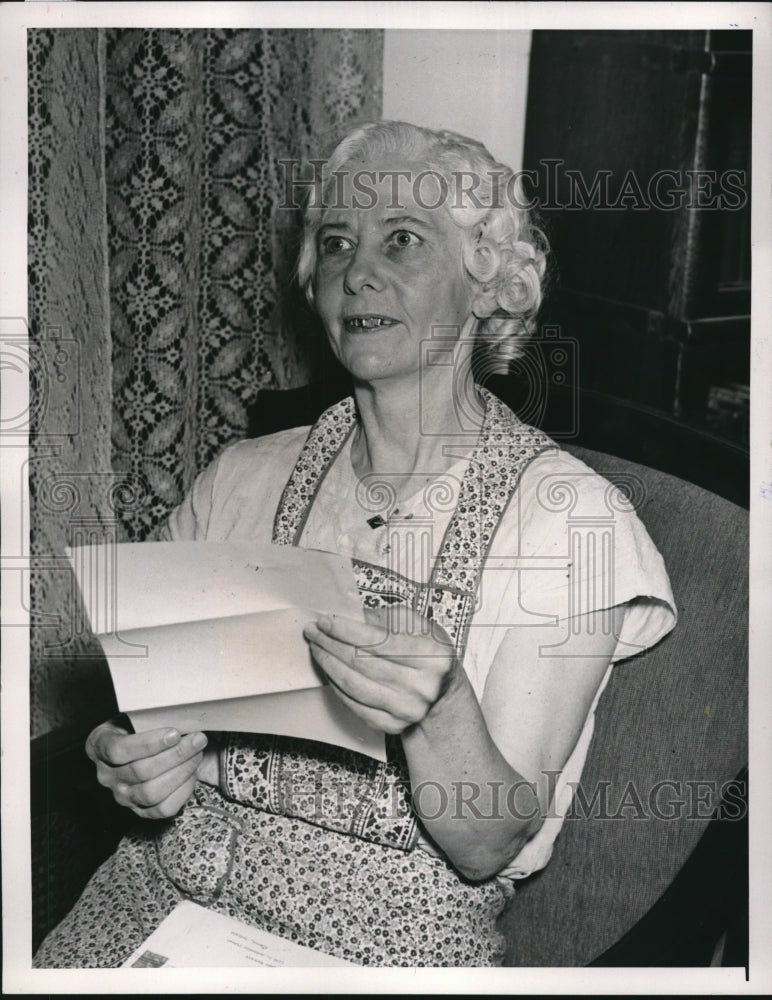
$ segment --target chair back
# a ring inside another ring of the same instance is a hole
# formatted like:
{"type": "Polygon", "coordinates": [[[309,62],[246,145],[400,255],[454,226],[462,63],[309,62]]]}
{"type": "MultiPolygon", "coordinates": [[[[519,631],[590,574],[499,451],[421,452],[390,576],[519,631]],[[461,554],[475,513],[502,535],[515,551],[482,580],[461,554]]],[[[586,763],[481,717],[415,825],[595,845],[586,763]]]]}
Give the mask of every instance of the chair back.
{"type": "MultiPolygon", "coordinates": [[[[546,868],[518,884],[516,895],[503,920],[509,944],[507,964],[519,966],[581,966],[590,964],[628,933],[667,891],[702,837],[722,796],[733,799],[731,783],[747,763],[747,699],[748,511],[707,491],[665,473],[586,449],[568,448],[607,479],[640,483],[638,513],[667,565],[679,615],[677,627],[654,648],[617,665],[597,708],[595,731],[574,806],[556,842],[553,857],[546,868]]],[[[718,888],[716,870],[702,873],[718,888]]]]}

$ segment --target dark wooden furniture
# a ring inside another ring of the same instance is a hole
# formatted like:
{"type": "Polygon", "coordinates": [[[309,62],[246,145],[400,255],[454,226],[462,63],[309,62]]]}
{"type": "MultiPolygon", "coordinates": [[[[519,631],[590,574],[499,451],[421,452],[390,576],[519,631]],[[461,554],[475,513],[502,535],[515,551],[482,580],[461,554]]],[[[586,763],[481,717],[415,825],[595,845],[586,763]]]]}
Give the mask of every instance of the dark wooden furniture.
{"type": "Polygon", "coordinates": [[[539,200],[545,229],[554,251],[553,289],[542,321],[577,343],[577,380],[582,389],[626,400],[748,447],[750,326],[750,225],[751,31],[612,31],[534,31],[532,44],[524,155],[528,191],[539,200]]]}

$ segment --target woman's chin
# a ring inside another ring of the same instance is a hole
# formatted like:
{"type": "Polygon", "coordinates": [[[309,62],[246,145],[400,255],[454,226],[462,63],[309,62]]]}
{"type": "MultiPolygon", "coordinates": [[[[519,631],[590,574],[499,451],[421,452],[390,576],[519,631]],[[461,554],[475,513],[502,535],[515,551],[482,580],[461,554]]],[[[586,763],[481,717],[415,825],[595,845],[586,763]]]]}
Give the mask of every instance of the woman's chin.
{"type": "Polygon", "coordinates": [[[371,385],[378,384],[383,385],[398,380],[400,374],[383,365],[370,365],[358,364],[348,368],[348,369],[355,383],[371,385]]]}
{"type": "Polygon", "coordinates": [[[372,352],[353,352],[347,356],[343,356],[340,360],[342,364],[356,381],[368,383],[402,379],[411,375],[417,379],[417,370],[412,370],[401,358],[395,357],[393,353],[376,351],[372,352]]]}

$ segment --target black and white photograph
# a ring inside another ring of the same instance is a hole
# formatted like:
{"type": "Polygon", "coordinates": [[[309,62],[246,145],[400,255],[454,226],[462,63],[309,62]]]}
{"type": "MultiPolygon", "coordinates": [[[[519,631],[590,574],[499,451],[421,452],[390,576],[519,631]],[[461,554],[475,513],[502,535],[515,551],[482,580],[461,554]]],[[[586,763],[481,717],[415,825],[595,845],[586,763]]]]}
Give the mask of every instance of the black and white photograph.
{"type": "Polygon", "coordinates": [[[1,303],[3,992],[10,993],[763,993],[772,987],[769,897],[772,525],[770,112],[772,12],[753,3],[373,3],[56,3],[2,5],[1,303]]]}

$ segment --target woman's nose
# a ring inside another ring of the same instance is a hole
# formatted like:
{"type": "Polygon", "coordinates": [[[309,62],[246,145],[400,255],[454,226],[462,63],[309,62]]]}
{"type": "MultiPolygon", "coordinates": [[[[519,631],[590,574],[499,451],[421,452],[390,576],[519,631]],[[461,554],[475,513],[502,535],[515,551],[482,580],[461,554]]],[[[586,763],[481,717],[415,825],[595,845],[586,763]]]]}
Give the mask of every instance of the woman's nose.
{"type": "Polygon", "coordinates": [[[344,277],[344,288],[347,294],[357,294],[367,289],[380,290],[383,286],[383,282],[376,248],[359,243],[346,269],[344,277]]]}

